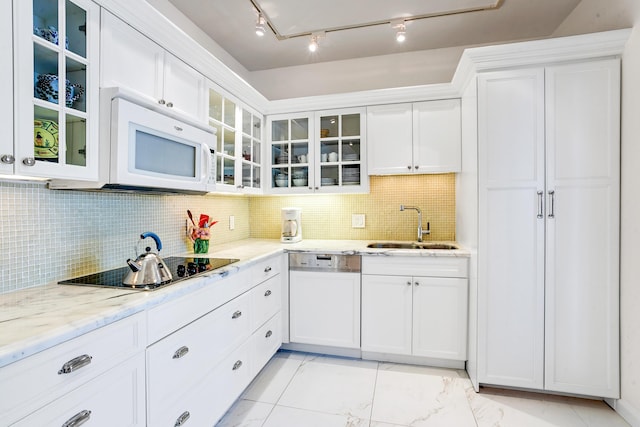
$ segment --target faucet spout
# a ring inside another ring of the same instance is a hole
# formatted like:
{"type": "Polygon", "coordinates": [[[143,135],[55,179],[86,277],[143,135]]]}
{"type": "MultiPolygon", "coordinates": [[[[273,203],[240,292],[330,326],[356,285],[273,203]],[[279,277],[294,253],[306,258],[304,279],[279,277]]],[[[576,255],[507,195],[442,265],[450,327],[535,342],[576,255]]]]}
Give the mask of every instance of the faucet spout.
{"type": "Polygon", "coordinates": [[[418,215],[418,221],[417,238],[418,242],[423,242],[423,235],[427,235],[430,234],[430,226],[428,222],[426,230],[423,230],[422,223],[422,213],[420,208],[411,206],[400,205],[400,211],[413,210],[417,211],[418,215]]]}

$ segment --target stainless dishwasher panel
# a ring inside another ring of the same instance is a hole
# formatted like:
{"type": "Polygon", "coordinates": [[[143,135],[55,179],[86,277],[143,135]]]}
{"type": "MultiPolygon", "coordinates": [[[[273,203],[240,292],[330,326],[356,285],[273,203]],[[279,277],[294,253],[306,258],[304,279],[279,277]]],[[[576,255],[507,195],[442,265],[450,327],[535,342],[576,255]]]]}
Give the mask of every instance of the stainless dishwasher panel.
{"type": "Polygon", "coordinates": [[[361,255],[328,254],[308,253],[289,253],[289,271],[302,271],[300,270],[310,271],[339,272],[361,272],[361,255]]]}

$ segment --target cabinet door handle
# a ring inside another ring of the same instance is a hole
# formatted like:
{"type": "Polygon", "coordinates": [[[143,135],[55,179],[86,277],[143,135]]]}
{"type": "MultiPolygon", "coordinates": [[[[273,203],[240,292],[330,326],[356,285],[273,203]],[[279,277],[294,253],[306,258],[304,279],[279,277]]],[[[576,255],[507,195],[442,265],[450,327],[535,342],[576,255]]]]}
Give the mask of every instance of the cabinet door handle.
{"type": "Polygon", "coordinates": [[[166,106],[169,108],[172,108],[174,104],[171,102],[167,102],[166,106]]]}
{"type": "Polygon", "coordinates": [[[86,354],[77,357],[65,363],[62,367],[58,372],[58,374],[67,374],[77,370],[91,363],[92,357],[86,354]]]}
{"type": "Polygon", "coordinates": [[[408,170],[411,170],[413,168],[411,167],[413,166],[409,165],[407,166],[408,170]]]}
{"type": "Polygon", "coordinates": [[[27,157],[22,160],[22,163],[27,166],[34,166],[36,162],[34,157],[27,157]]]}
{"type": "Polygon", "coordinates": [[[91,414],[91,410],[83,410],[78,413],[64,423],[61,427],[76,427],[80,426],[89,421],[91,414]]]}
{"type": "Polygon", "coordinates": [[[242,365],[243,364],[241,360],[239,360],[235,362],[232,368],[233,371],[234,369],[234,371],[240,368],[242,365]]]}
{"type": "Polygon", "coordinates": [[[543,208],[543,191],[539,191],[537,192],[538,200],[538,212],[537,217],[538,219],[542,219],[544,217],[543,208]]]}
{"type": "Polygon", "coordinates": [[[235,311],[232,315],[232,319],[236,319],[240,317],[241,317],[242,313],[239,309],[238,311],[235,311]]]}
{"type": "Polygon", "coordinates": [[[419,165],[415,165],[414,167],[416,171],[417,170],[419,169],[419,165]]]}
{"type": "Polygon", "coordinates": [[[272,293],[272,291],[271,290],[267,290],[264,294],[265,297],[267,297],[271,295],[272,293]]]}
{"type": "Polygon", "coordinates": [[[548,190],[549,200],[550,198],[549,203],[550,209],[549,211],[548,218],[555,218],[554,213],[555,192],[554,190],[550,190],[549,192],[548,190]]]}
{"type": "Polygon", "coordinates": [[[419,286],[420,284],[417,280],[415,283],[415,286],[419,286]]]}
{"type": "Polygon", "coordinates": [[[179,427],[183,425],[190,417],[190,415],[189,411],[185,411],[178,417],[174,425],[174,427],[179,427]]]}
{"type": "Polygon", "coordinates": [[[272,336],[272,331],[270,330],[269,329],[265,335],[265,338],[268,338],[272,336]]]}
{"type": "Polygon", "coordinates": [[[272,271],[272,268],[269,266],[267,266],[264,270],[265,273],[268,273],[272,271]]]}
{"type": "Polygon", "coordinates": [[[175,352],[172,358],[174,359],[178,359],[183,357],[184,356],[189,352],[189,348],[187,346],[183,346],[178,349],[175,352]]]}
{"type": "Polygon", "coordinates": [[[165,105],[166,101],[164,99],[160,99],[159,101],[158,99],[158,103],[161,105],[165,105]]]}
{"type": "Polygon", "coordinates": [[[411,286],[412,284],[412,282],[411,281],[407,281],[406,285],[407,283],[407,286],[411,286]]]}
{"type": "Polygon", "coordinates": [[[179,132],[183,131],[183,128],[179,126],[175,125],[174,124],[174,129],[179,132]]]}
{"type": "Polygon", "coordinates": [[[9,154],[4,154],[6,155],[2,155],[2,156],[0,159],[1,162],[7,164],[14,164],[15,160],[15,158],[14,156],[9,154]]]}

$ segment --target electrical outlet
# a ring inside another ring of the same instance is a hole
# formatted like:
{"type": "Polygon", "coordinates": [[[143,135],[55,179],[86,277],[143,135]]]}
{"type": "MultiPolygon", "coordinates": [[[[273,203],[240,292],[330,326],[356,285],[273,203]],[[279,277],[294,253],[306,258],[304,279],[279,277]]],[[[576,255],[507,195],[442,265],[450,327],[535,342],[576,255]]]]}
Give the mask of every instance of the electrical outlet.
{"type": "Polygon", "coordinates": [[[365,228],[365,214],[352,214],[352,228],[365,228]]]}
{"type": "Polygon", "coordinates": [[[235,228],[235,217],[236,216],[233,215],[229,216],[229,228],[230,230],[234,230],[235,228]]]}

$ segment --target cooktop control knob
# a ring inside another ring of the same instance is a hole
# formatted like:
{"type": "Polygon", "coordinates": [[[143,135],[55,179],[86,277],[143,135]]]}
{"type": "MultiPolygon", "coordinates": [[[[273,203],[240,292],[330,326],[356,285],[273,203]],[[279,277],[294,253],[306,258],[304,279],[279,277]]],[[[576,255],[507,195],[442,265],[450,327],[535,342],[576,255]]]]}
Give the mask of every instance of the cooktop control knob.
{"type": "Polygon", "coordinates": [[[177,266],[177,275],[180,277],[184,277],[185,273],[186,273],[186,269],[184,265],[181,264],[177,266]]]}
{"type": "Polygon", "coordinates": [[[187,265],[187,271],[189,275],[191,275],[196,274],[198,270],[197,267],[196,263],[193,262],[189,262],[187,265]]]}

